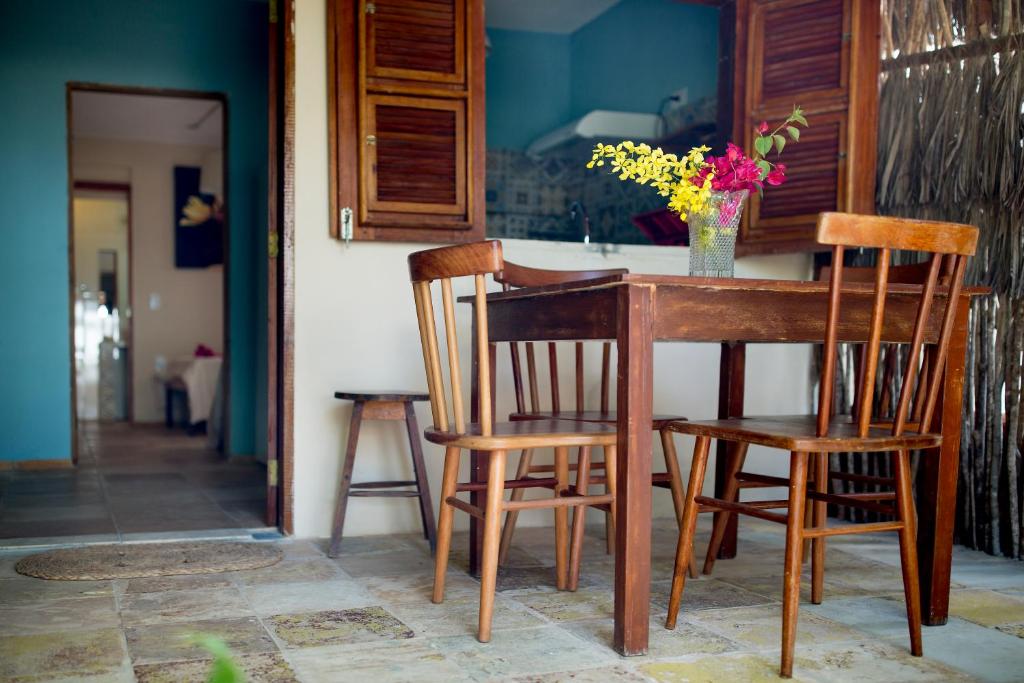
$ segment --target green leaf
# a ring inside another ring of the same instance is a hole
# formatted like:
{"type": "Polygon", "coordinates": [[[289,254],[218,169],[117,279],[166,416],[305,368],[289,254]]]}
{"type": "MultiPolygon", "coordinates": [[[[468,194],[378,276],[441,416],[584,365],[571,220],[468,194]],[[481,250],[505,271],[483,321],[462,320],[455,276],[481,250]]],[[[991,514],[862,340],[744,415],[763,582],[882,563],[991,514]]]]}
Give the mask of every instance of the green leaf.
{"type": "Polygon", "coordinates": [[[215,657],[208,675],[207,683],[244,683],[246,679],[245,674],[233,659],[230,650],[225,642],[213,636],[202,634],[194,634],[189,638],[192,642],[206,650],[215,657]]]}
{"type": "Polygon", "coordinates": [[[802,112],[798,109],[790,116],[790,120],[797,122],[806,127],[808,123],[802,112]]]}
{"type": "Polygon", "coordinates": [[[756,164],[762,172],[762,177],[766,176],[771,170],[771,164],[764,159],[760,159],[755,162],[756,164]]]}
{"type": "Polygon", "coordinates": [[[772,138],[765,136],[760,136],[754,140],[755,151],[763,157],[770,151],[772,144],[772,138]]]}
{"type": "Polygon", "coordinates": [[[800,137],[800,133],[799,129],[794,126],[787,126],[786,130],[794,142],[795,141],[799,141],[800,137]]]}
{"type": "Polygon", "coordinates": [[[773,137],[777,153],[781,154],[786,143],[785,138],[779,134],[775,134],[773,137]]]}

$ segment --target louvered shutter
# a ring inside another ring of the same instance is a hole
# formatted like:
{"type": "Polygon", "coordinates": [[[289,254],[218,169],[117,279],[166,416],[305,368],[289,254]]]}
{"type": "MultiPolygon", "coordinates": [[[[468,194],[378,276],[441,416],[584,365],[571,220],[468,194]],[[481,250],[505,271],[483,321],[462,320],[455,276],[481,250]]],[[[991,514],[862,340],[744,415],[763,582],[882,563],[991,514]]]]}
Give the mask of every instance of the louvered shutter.
{"type": "Polygon", "coordinates": [[[800,142],[788,144],[781,155],[771,154],[768,158],[786,163],[788,180],[782,187],[768,187],[763,198],[752,197],[741,231],[742,253],[814,249],[813,233],[819,211],[873,212],[875,141],[877,118],[878,42],[879,6],[871,1],[839,0],[749,0],[738,14],[738,48],[746,52],[737,61],[740,100],[737,104],[734,135],[748,151],[753,148],[754,129],[762,119],[774,124],[784,119],[796,103],[803,107],[811,126],[802,132],[800,142]]]}
{"type": "Polygon", "coordinates": [[[352,209],[354,239],[457,242],[481,238],[484,230],[484,146],[483,35],[482,0],[332,0],[332,52],[336,55],[337,70],[332,76],[332,181],[335,187],[331,234],[345,238],[342,211],[352,209]],[[356,39],[354,48],[344,41],[347,34],[356,39]]]}

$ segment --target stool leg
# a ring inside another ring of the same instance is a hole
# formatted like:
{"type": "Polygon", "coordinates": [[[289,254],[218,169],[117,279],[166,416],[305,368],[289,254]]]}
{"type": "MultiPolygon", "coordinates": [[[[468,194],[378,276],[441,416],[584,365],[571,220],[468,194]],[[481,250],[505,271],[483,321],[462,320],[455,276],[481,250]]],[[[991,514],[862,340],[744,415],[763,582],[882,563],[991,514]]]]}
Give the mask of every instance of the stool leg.
{"type": "Polygon", "coordinates": [[[498,552],[499,548],[506,464],[506,451],[493,451],[491,455],[488,472],[487,493],[485,506],[483,552],[481,568],[481,582],[480,605],[478,628],[478,640],[483,643],[490,642],[498,563],[498,552]]]}
{"type": "MultiPolygon", "coordinates": [[[[506,514],[501,539],[498,562],[499,566],[503,566],[507,559],[518,516],[518,510],[508,510],[506,514]]],[[[517,480],[529,477],[529,469],[532,462],[533,449],[524,449],[521,453],[516,476],[517,480]]],[[[514,488],[511,493],[510,501],[519,501],[523,499],[525,492],[525,488],[514,488]]]]}
{"type": "MultiPolygon", "coordinates": [[[[606,483],[605,492],[613,496],[617,496],[617,474],[616,449],[611,447],[603,447],[604,457],[606,483]]],[[[615,550],[616,525],[617,519],[616,506],[613,502],[610,506],[610,510],[606,517],[606,554],[614,554],[615,550]]]]}
{"type": "MultiPolygon", "coordinates": [[[[554,507],[555,527],[555,536],[556,586],[558,590],[566,590],[568,579],[568,549],[569,540],[568,517],[568,510],[565,506],[554,507]]],[[[558,483],[554,495],[555,499],[561,496],[568,490],[569,476],[568,447],[558,447],[554,448],[555,456],[555,472],[558,483]]]]}
{"type": "Polygon", "coordinates": [[[340,550],[347,505],[352,478],[356,450],[361,424],[364,405],[364,401],[357,401],[353,403],[345,460],[343,466],[332,529],[332,534],[328,553],[328,557],[336,557],[340,550]]]}
{"type": "MultiPolygon", "coordinates": [[[[568,587],[569,591],[576,591],[578,587],[582,550],[582,546],[585,527],[586,504],[579,504],[574,507],[573,523],[571,528],[570,565],[568,587]]],[[[575,491],[575,496],[588,496],[589,488],[590,466],[591,447],[581,447],[579,453],[575,491]]]]}
{"type": "Polygon", "coordinates": [[[417,491],[419,499],[421,518],[425,538],[428,540],[432,555],[436,549],[436,528],[430,493],[422,451],[419,430],[412,401],[406,401],[405,406],[406,423],[409,439],[417,491]]]}
{"type": "MultiPolygon", "coordinates": [[[[672,431],[664,428],[660,433],[663,449],[663,453],[666,464],[666,470],[670,477],[670,487],[677,524],[681,526],[685,495],[672,431]]],[[[698,572],[695,554],[691,553],[688,569],[690,578],[698,578],[698,572]]]]}

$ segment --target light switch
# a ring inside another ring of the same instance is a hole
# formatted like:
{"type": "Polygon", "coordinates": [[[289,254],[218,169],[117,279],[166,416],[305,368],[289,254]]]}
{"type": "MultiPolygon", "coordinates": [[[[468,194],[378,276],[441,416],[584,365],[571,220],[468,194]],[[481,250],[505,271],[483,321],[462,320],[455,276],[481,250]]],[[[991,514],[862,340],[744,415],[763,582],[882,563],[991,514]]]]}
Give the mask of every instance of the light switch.
{"type": "Polygon", "coordinates": [[[160,309],[162,305],[162,301],[161,297],[159,293],[151,293],[149,296],[149,309],[152,311],[156,311],[160,309]]]}

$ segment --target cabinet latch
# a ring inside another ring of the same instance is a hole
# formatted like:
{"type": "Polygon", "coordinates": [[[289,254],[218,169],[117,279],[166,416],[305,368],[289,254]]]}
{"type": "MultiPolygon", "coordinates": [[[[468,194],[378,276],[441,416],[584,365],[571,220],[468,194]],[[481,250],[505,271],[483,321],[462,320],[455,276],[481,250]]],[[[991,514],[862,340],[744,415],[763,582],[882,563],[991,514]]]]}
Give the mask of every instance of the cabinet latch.
{"type": "Polygon", "coordinates": [[[343,207],[340,212],[340,220],[341,226],[340,235],[342,240],[350,243],[353,238],[353,210],[349,207],[343,207]]]}

